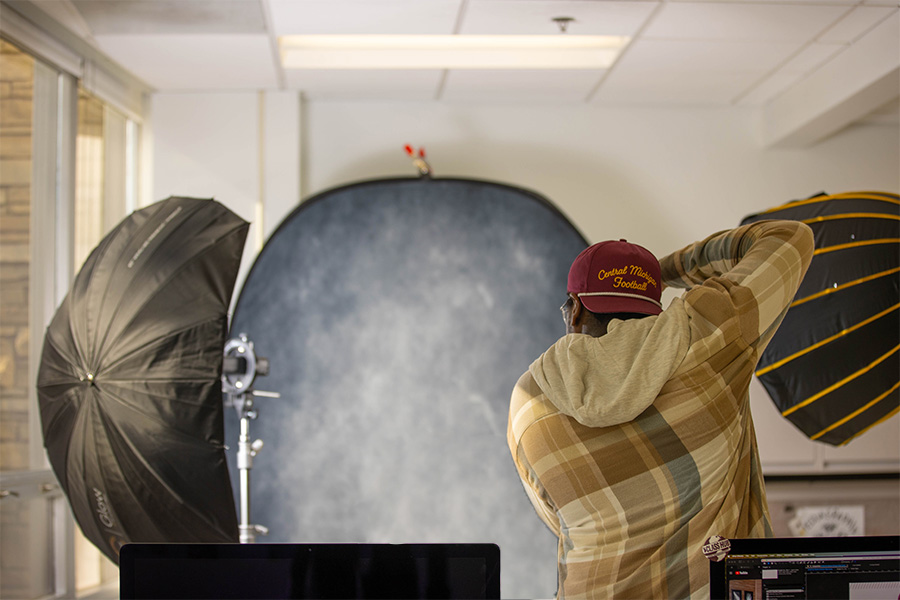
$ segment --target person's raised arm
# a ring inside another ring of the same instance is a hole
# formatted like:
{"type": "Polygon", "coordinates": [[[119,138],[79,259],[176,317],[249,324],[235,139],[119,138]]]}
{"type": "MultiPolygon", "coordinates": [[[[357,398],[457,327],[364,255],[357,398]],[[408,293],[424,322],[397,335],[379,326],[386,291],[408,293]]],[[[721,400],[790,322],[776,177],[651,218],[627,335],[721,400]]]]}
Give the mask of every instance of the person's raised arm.
{"type": "Polygon", "coordinates": [[[811,261],[814,250],[814,240],[810,227],[798,221],[762,221],[715,234],[702,241],[690,245],[661,259],[662,278],[667,286],[686,288],[703,285],[714,291],[726,290],[737,307],[751,302],[756,304],[756,310],[743,313],[756,315],[756,319],[747,319],[741,323],[742,334],[748,343],[768,340],[781,321],[796,292],[811,261]]]}

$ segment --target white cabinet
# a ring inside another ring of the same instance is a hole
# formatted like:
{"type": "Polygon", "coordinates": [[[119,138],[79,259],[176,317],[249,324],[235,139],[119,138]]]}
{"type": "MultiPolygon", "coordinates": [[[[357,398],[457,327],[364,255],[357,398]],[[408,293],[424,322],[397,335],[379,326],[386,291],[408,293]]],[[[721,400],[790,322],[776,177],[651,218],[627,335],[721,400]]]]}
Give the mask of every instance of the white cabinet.
{"type": "Polygon", "coordinates": [[[900,415],[896,415],[887,421],[876,426],[844,446],[838,447],[810,440],[798,429],[778,412],[761,383],[755,377],[750,388],[752,410],[764,475],[797,475],[895,473],[900,472],[900,415]]]}

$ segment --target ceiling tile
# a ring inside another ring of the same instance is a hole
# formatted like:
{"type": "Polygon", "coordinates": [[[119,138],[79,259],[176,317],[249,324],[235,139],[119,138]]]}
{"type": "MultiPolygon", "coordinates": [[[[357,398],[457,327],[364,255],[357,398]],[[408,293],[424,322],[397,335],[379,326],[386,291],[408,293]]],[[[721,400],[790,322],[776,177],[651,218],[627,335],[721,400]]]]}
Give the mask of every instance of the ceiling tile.
{"type": "Polygon", "coordinates": [[[847,6],[822,6],[816,5],[681,2],[666,4],[642,34],[646,38],[685,40],[770,41],[790,41],[803,42],[814,38],[848,12],[847,6]]]}
{"type": "Polygon", "coordinates": [[[128,0],[71,0],[95,35],[136,33],[147,34],[215,33],[265,33],[265,20],[259,0],[128,0]]]}
{"type": "Polygon", "coordinates": [[[855,8],[847,15],[822,35],[817,41],[829,43],[851,43],[867,32],[894,12],[896,12],[896,8],[873,6],[861,6],[855,8]]]}
{"type": "Polygon", "coordinates": [[[779,70],[787,73],[800,74],[807,74],[819,67],[845,49],[847,45],[839,44],[813,43],[802,50],[796,55],[785,63],[779,70]]]}
{"type": "Polygon", "coordinates": [[[155,88],[168,91],[195,90],[240,90],[278,87],[269,38],[264,35],[241,35],[207,34],[200,36],[174,35],[98,35],[96,40],[101,49],[121,65],[155,88]]]}
{"type": "Polygon", "coordinates": [[[780,71],[768,77],[741,98],[738,104],[744,106],[760,106],[765,104],[780,94],[788,89],[802,77],[801,74],[789,72],[780,71]]]}
{"type": "Polygon", "coordinates": [[[583,103],[605,71],[601,70],[507,70],[503,71],[483,70],[452,70],[448,72],[441,96],[441,100],[450,101],[465,101],[517,103],[561,102],[566,103],[583,103]]]}
{"type": "Polygon", "coordinates": [[[436,70],[294,70],[285,72],[285,83],[288,88],[301,91],[308,99],[363,100],[424,101],[434,100],[438,92],[443,71],[436,70]]]}
{"type": "Polygon", "coordinates": [[[686,72],[715,72],[732,70],[751,71],[763,73],[771,71],[778,67],[802,47],[802,41],[782,42],[758,42],[736,41],[731,42],[658,40],[638,39],[624,51],[614,71],[632,71],[642,76],[653,76],[667,71],[686,72]]]}
{"type": "Polygon", "coordinates": [[[559,32],[559,27],[552,19],[556,17],[571,17],[575,19],[567,28],[567,33],[574,35],[634,35],[646,21],[660,3],[648,1],[624,1],[593,2],[573,0],[518,0],[514,1],[470,0],[467,6],[459,33],[466,34],[553,34],[559,32]]]}
{"type": "Polygon", "coordinates": [[[857,7],[820,37],[818,41],[807,46],[773,73],[748,92],[740,101],[741,105],[754,104],[763,104],[771,100],[800,79],[824,65],[849,47],[850,43],[892,14],[896,10],[879,7],[857,7]]]}
{"type": "Polygon", "coordinates": [[[617,80],[606,82],[592,100],[592,103],[673,105],[722,106],[732,105],[733,100],[753,83],[756,74],[737,71],[727,71],[716,73],[707,73],[693,72],[677,74],[667,73],[655,78],[636,77],[632,74],[621,75],[617,80]]]}
{"type": "Polygon", "coordinates": [[[68,0],[45,0],[34,5],[46,13],[52,18],[77,35],[82,38],[90,38],[93,34],[90,27],[79,10],[68,0]]]}
{"type": "MultiPolygon", "coordinates": [[[[712,2],[735,3],[754,3],[771,4],[775,2],[779,2],[804,5],[805,4],[830,5],[838,5],[850,7],[859,4],[859,0],[669,0],[676,3],[706,1],[712,2]]],[[[877,2],[888,2],[892,0],[870,0],[877,2]]]]}
{"type": "Polygon", "coordinates": [[[302,34],[452,34],[458,17],[461,0],[352,0],[268,0],[275,35],[302,34]]]}
{"type": "Polygon", "coordinates": [[[628,49],[600,88],[596,98],[603,101],[632,102],[718,104],[728,104],[787,60],[798,48],[799,42],[726,42],[692,41],[638,40],[628,49]]]}

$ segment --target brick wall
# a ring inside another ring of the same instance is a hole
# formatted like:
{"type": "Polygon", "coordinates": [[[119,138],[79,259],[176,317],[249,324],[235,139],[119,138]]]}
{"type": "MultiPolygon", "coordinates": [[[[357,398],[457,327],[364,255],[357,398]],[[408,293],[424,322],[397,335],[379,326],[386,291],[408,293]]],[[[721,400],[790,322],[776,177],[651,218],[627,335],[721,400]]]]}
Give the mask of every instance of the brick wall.
{"type": "Polygon", "coordinates": [[[33,78],[33,59],[4,42],[0,42],[0,470],[17,470],[29,468],[28,459],[28,392],[33,383],[28,377],[28,357],[30,344],[28,325],[29,299],[29,268],[31,149],[33,78]]]}
{"type": "MultiPolygon", "coordinates": [[[[32,384],[28,376],[29,332],[30,192],[32,152],[33,59],[9,44],[0,40],[0,470],[20,470],[29,469],[28,394],[32,384]]],[[[49,592],[39,576],[29,566],[35,540],[28,534],[33,521],[35,507],[26,502],[7,499],[0,504],[0,526],[4,534],[0,537],[0,597],[35,597],[49,592]]]]}

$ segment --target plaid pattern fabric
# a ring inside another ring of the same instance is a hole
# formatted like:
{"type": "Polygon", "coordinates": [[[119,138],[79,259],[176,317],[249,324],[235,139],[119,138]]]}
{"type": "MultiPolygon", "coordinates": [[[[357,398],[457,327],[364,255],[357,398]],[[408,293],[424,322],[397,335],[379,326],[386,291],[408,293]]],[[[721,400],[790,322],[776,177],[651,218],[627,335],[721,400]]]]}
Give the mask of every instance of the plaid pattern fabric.
{"type": "MultiPolygon", "coordinates": [[[[708,561],[699,549],[710,535],[736,538],[772,535],[749,403],[748,388],[756,362],[783,317],[812,257],[814,246],[810,229],[799,222],[769,221],[717,234],[661,259],[663,281],[670,287],[690,288],[659,316],[616,324],[619,338],[632,323],[655,327],[673,318],[686,325],[686,351],[677,354],[669,377],[636,419],[612,425],[550,402],[554,390],[542,389],[535,377],[550,351],[519,379],[511,398],[508,433],[509,447],[525,489],[539,516],[558,535],[559,598],[708,598],[708,561]]],[[[589,414],[592,403],[627,402],[627,398],[601,396],[581,399],[589,414]]],[[[586,364],[579,377],[585,379],[604,364],[586,364]]],[[[556,344],[569,344],[582,334],[572,334],[556,344]]],[[[637,367],[662,368],[657,363],[637,367]]]]}

